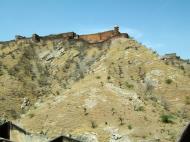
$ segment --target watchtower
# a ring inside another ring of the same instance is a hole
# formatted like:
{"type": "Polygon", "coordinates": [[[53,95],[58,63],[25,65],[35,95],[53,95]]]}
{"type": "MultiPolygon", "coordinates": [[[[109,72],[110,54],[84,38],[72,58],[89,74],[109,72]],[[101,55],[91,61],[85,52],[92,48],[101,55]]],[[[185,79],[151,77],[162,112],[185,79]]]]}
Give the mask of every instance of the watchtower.
{"type": "Polygon", "coordinates": [[[119,27],[117,24],[114,28],[114,35],[119,35],[120,34],[119,27]]]}

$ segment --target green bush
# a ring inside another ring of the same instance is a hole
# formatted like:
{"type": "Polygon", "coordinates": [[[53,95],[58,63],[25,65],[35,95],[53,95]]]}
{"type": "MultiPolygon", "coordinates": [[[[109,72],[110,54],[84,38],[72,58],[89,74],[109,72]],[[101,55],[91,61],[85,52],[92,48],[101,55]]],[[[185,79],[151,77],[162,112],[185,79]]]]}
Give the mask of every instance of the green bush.
{"type": "Polygon", "coordinates": [[[173,82],[171,79],[167,79],[166,78],[165,83],[170,84],[173,82]]]}
{"type": "Polygon", "coordinates": [[[132,128],[132,126],[130,125],[128,125],[128,129],[131,130],[132,128]]]}
{"type": "Polygon", "coordinates": [[[100,76],[96,76],[96,79],[100,79],[101,77],[100,76]]]}
{"type": "Polygon", "coordinates": [[[160,116],[161,120],[161,122],[166,123],[173,123],[174,121],[174,117],[175,116],[171,115],[164,114],[160,116]]]}

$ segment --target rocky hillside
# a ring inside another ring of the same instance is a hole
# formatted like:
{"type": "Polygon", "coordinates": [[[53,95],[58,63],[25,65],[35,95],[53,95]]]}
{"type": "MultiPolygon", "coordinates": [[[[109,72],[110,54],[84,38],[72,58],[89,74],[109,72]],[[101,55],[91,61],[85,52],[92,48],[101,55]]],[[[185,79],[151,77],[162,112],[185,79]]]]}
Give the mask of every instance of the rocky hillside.
{"type": "Polygon", "coordinates": [[[37,43],[33,42],[15,41],[0,43],[0,115],[4,118],[12,120],[17,124],[29,131],[46,135],[51,139],[61,134],[69,135],[82,141],[87,142],[133,142],[152,141],[171,142],[176,141],[180,135],[182,128],[186,125],[190,118],[190,72],[188,64],[183,68],[170,64],[163,60],[159,55],[130,38],[119,37],[98,43],[90,43],[83,40],[52,40],[42,41],[37,43]]]}

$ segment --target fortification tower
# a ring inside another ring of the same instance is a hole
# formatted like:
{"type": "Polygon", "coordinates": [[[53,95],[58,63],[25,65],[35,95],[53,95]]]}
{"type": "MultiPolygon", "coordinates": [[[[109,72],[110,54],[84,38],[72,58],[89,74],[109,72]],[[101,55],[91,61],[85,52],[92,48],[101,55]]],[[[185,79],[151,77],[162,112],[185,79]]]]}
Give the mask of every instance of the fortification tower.
{"type": "Polygon", "coordinates": [[[114,25],[114,35],[119,35],[120,34],[119,27],[117,24],[115,27],[114,25]]]}

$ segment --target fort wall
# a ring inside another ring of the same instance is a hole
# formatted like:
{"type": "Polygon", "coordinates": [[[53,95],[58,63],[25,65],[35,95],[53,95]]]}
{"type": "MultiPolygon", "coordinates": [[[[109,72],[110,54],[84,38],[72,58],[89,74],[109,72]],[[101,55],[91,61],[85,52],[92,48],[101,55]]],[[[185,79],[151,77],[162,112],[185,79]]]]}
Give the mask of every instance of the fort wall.
{"type": "MultiPolygon", "coordinates": [[[[119,28],[117,25],[113,30],[102,32],[97,33],[93,34],[79,35],[74,32],[63,33],[59,34],[44,36],[40,36],[36,34],[33,34],[32,37],[26,37],[18,35],[15,36],[15,40],[13,41],[20,42],[37,42],[49,40],[62,40],[75,39],[79,39],[84,40],[90,43],[93,43],[102,42],[114,37],[118,37],[119,36],[128,38],[128,34],[126,33],[121,33],[119,32],[119,28]]],[[[0,44],[6,43],[8,42],[0,42],[0,44]]],[[[8,43],[10,42],[9,40],[8,43]]]]}
{"type": "Polygon", "coordinates": [[[81,35],[80,34],[79,39],[81,39],[91,42],[99,42],[104,41],[117,35],[118,34],[114,34],[116,33],[112,30],[110,31],[109,31],[93,34],[81,35]]]}
{"type": "Polygon", "coordinates": [[[76,35],[76,33],[72,32],[67,32],[69,33],[64,33],[53,35],[43,36],[39,37],[43,40],[48,40],[61,39],[73,39],[76,35]]]}

